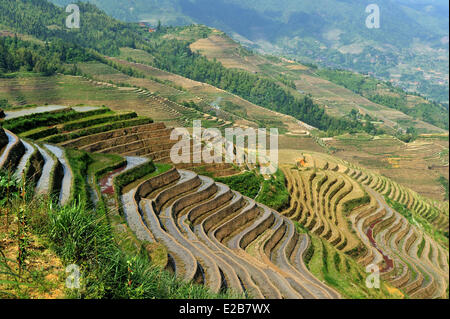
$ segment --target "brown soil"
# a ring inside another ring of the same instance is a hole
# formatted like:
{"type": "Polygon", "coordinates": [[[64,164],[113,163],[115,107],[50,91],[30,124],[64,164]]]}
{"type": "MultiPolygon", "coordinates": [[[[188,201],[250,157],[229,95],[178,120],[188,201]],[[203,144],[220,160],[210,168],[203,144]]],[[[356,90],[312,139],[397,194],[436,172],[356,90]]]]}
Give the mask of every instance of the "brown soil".
{"type": "MultiPolygon", "coordinates": [[[[29,244],[27,251],[28,256],[25,261],[25,266],[20,278],[19,282],[23,284],[18,286],[9,284],[0,284],[0,298],[7,298],[46,299],[61,299],[65,298],[65,271],[60,259],[48,247],[44,241],[34,234],[28,234],[29,244]],[[35,273],[40,274],[37,279],[35,273]]],[[[0,218],[0,249],[8,260],[7,264],[15,274],[19,272],[18,265],[16,261],[18,253],[18,243],[15,234],[17,227],[16,222],[11,222],[12,216],[9,217],[9,224],[7,228],[5,211],[2,211],[0,218]]],[[[3,274],[0,274],[0,280],[14,281],[14,277],[3,274]]],[[[4,259],[0,256],[0,262],[4,259]]]]}

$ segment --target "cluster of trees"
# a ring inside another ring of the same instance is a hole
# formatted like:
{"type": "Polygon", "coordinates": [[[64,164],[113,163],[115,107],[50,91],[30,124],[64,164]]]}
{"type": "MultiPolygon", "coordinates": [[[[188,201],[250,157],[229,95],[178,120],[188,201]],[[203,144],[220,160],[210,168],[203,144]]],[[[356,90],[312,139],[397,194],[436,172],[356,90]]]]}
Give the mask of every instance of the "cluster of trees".
{"type": "Polygon", "coordinates": [[[448,111],[449,107],[449,87],[450,86],[446,85],[443,86],[436,83],[432,83],[431,81],[421,81],[417,89],[418,91],[422,92],[431,98],[436,101],[440,101],[447,109],[448,111]]]}
{"type": "Polygon", "coordinates": [[[377,81],[375,79],[359,74],[354,73],[349,71],[341,70],[321,69],[316,72],[321,76],[332,82],[344,87],[348,89],[357,94],[362,94],[366,91],[372,91],[377,89],[377,81]]]}
{"type": "Polygon", "coordinates": [[[29,71],[41,72],[47,75],[54,74],[58,68],[59,62],[56,58],[54,60],[50,54],[45,54],[39,46],[28,43],[11,38],[0,38],[0,74],[5,73],[15,72],[20,70],[29,71]],[[45,55],[41,55],[42,52],[45,55]]]}
{"type": "Polygon", "coordinates": [[[202,107],[195,103],[196,102],[190,101],[186,101],[182,103],[185,107],[186,107],[200,111],[202,111],[203,113],[203,111],[202,107]]]}
{"type": "Polygon", "coordinates": [[[0,99],[0,110],[4,108],[6,108],[10,106],[8,99],[0,99]]]}
{"type": "Polygon", "coordinates": [[[32,35],[42,40],[52,42],[56,39],[62,40],[66,43],[70,43],[87,48],[92,48],[101,53],[109,55],[114,55],[119,54],[119,47],[129,47],[134,48],[137,41],[142,39],[141,33],[145,32],[136,25],[124,23],[110,17],[93,5],[88,3],[78,3],[81,15],[80,29],[67,29],[65,22],[68,15],[63,8],[58,7],[48,1],[38,0],[2,0],[0,3],[0,25],[8,26],[18,32],[32,35]]]}
{"type": "Polygon", "coordinates": [[[405,112],[407,111],[407,102],[405,97],[395,96],[385,95],[376,94],[368,96],[368,99],[373,102],[378,104],[388,106],[395,109],[405,112]]]}
{"type": "Polygon", "coordinates": [[[401,131],[397,131],[397,133],[395,135],[398,139],[406,143],[408,143],[412,142],[417,139],[418,135],[418,133],[416,129],[412,127],[408,127],[406,131],[407,132],[401,131]]]}
{"type": "Polygon", "coordinates": [[[2,74],[20,71],[29,71],[41,73],[45,75],[52,75],[58,72],[66,72],[68,70],[65,64],[92,60],[96,58],[95,54],[89,52],[85,49],[78,46],[64,43],[62,40],[56,40],[50,43],[40,44],[28,41],[21,40],[17,37],[5,37],[0,39],[0,75],[2,74]]]}
{"type": "Polygon", "coordinates": [[[324,110],[315,104],[309,95],[299,99],[295,97],[277,83],[277,81],[244,71],[225,68],[218,60],[211,61],[197,53],[190,51],[189,42],[164,38],[162,39],[160,35],[156,35],[144,48],[155,57],[154,66],[198,81],[207,83],[235,94],[253,103],[294,117],[331,134],[337,134],[350,131],[365,131],[365,126],[362,122],[335,118],[326,114],[324,110]]]}
{"type": "Polygon", "coordinates": [[[290,79],[289,79],[285,76],[280,74],[278,77],[278,80],[282,83],[288,87],[293,89],[297,89],[294,81],[290,79]]]}
{"type": "Polygon", "coordinates": [[[379,120],[373,118],[368,114],[367,113],[363,115],[355,109],[352,109],[347,116],[350,120],[354,121],[358,121],[362,123],[363,123],[363,131],[364,131],[369,134],[374,135],[384,134],[385,133],[383,129],[376,128],[373,122],[376,121],[378,122],[379,120]]]}

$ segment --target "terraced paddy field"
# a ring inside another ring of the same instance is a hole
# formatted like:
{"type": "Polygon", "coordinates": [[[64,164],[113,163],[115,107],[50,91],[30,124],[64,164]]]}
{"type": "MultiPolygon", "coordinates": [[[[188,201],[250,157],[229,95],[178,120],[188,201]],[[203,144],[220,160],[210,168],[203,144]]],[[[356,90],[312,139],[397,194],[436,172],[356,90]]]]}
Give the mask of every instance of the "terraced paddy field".
{"type": "MultiPolygon", "coordinates": [[[[155,123],[152,119],[145,117],[140,117],[134,112],[113,112],[108,108],[79,107],[77,111],[72,108],[60,108],[55,110],[50,106],[51,112],[27,115],[18,119],[14,118],[3,121],[3,126],[19,133],[20,137],[33,140],[45,145],[50,144],[67,149],[77,149],[88,153],[117,154],[125,157],[136,156],[145,157],[157,162],[170,162],[170,151],[177,141],[171,139],[173,128],[168,127],[162,122],[155,123]]],[[[199,163],[197,164],[178,164],[180,168],[200,169],[210,173],[214,176],[224,176],[236,174],[240,171],[231,164],[213,164],[199,163]]],[[[10,115],[20,111],[6,111],[10,115]]],[[[191,150],[195,146],[191,141],[191,150]]]]}
{"type": "Polygon", "coordinates": [[[283,214],[298,223],[306,232],[323,240],[340,252],[352,257],[364,266],[374,264],[379,266],[382,278],[411,298],[428,298],[445,297],[448,293],[448,232],[449,226],[448,203],[440,202],[425,198],[383,176],[322,154],[305,154],[297,167],[287,166],[283,167],[291,197],[291,205],[283,214]]]}
{"type": "Polygon", "coordinates": [[[291,117],[262,108],[234,95],[206,84],[198,82],[142,64],[130,62],[115,58],[111,58],[111,63],[115,63],[116,67],[101,63],[80,63],[79,68],[84,76],[76,76],[60,75],[48,77],[42,77],[35,74],[22,75],[9,79],[0,79],[0,97],[8,100],[13,107],[48,104],[53,105],[106,105],[115,111],[133,110],[141,116],[150,117],[159,122],[164,122],[170,126],[177,127],[191,126],[193,119],[203,118],[206,126],[218,127],[222,129],[233,126],[248,127],[279,127],[281,132],[294,131],[301,129],[296,120],[291,117]],[[136,76],[131,76],[123,72],[120,68],[129,68],[135,71],[136,76]],[[196,104],[196,109],[183,105],[187,102],[196,104]]]}
{"type": "Polygon", "coordinates": [[[93,205],[105,205],[118,237],[132,249],[142,242],[146,243],[153,260],[185,281],[201,284],[214,293],[230,291],[253,298],[446,298],[448,283],[448,212],[448,205],[428,199],[382,176],[322,153],[302,153],[301,164],[282,167],[290,199],[289,207],[278,212],[197,171],[208,171],[215,176],[239,175],[238,167],[215,164],[195,166],[174,166],[167,158],[167,150],[172,144],[169,140],[171,129],[164,124],[131,112],[112,112],[108,107],[77,109],[65,108],[4,120],[0,132],[0,168],[7,169],[33,186],[36,193],[52,195],[60,205],[80,200],[93,205]],[[381,289],[370,289],[365,284],[366,271],[364,267],[370,264],[379,266],[381,274],[381,289]]]}
{"type": "Polygon", "coordinates": [[[212,34],[210,37],[198,40],[190,45],[191,50],[194,52],[199,52],[211,59],[216,59],[222,63],[225,67],[230,68],[242,69],[254,73],[260,71],[258,65],[268,62],[266,60],[258,56],[245,52],[246,50],[226,36],[218,34],[212,34]]]}
{"type": "Polygon", "coordinates": [[[359,109],[377,119],[383,120],[386,127],[394,128],[398,123],[402,123],[406,127],[412,126],[421,131],[426,132],[431,132],[438,133],[446,131],[425,122],[413,119],[412,117],[394,109],[378,104],[372,102],[365,98],[346,89],[319,77],[311,72],[301,72],[301,74],[295,82],[298,89],[311,94],[316,97],[316,101],[322,105],[326,106],[329,113],[339,115],[348,114],[352,108],[359,109]]]}
{"type": "Polygon", "coordinates": [[[357,163],[360,165],[373,170],[392,179],[401,184],[409,187],[420,194],[438,200],[445,200],[445,191],[438,180],[442,175],[448,181],[449,168],[448,153],[449,146],[448,137],[424,138],[420,138],[411,143],[405,143],[395,138],[387,136],[382,137],[356,136],[347,135],[338,137],[326,141],[326,145],[333,149],[333,155],[347,161],[357,163]]]}
{"type": "MultiPolygon", "coordinates": [[[[106,108],[98,108],[80,113],[68,108],[45,113],[32,114],[4,121],[0,132],[1,154],[0,168],[7,169],[33,185],[37,193],[55,196],[57,203],[64,205],[77,199],[89,201],[96,205],[101,203],[100,198],[107,198],[106,205],[112,208],[113,219],[121,212],[136,239],[154,245],[163,245],[168,253],[165,267],[174,271],[178,277],[204,284],[214,293],[228,289],[257,298],[339,298],[340,294],[316,279],[306,270],[292,262],[293,255],[301,255],[307,246],[307,238],[298,236],[293,223],[276,212],[238,193],[206,176],[199,176],[194,172],[176,168],[168,164],[152,164],[161,159],[151,155],[162,150],[139,154],[128,154],[132,147],[120,156],[107,154],[121,154],[120,145],[124,142],[115,139],[142,133],[152,135],[147,138],[163,140],[170,131],[163,123],[154,123],[149,119],[137,117],[134,113],[115,114],[106,108]],[[126,132],[110,129],[115,123],[132,131],[126,132]],[[36,128],[29,131],[31,120],[36,128]],[[128,121],[142,121],[128,126],[128,121]],[[7,128],[16,131],[18,136],[7,128]]],[[[150,143],[153,148],[158,143],[150,143]]]]}

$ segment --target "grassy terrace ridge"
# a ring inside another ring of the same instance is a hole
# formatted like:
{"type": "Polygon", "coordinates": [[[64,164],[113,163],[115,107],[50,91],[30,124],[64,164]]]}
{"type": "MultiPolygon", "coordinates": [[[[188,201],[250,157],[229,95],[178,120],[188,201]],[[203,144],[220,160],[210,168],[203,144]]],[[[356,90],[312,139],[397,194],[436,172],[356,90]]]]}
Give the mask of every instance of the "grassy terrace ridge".
{"type": "Polygon", "coordinates": [[[410,224],[414,225],[418,225],[428,234],[435,239],[435,241],[443,244],[448,243],[449,238],[448,237],[448,232],[446,233],[440,230],[436,230],[434,226],[426,219],[419,215],[415,214],[404,205],[392,199],[385,195],[385,199],[389,206],[396,210],[397,212],[401,214],[407,219],[410,224]]]}
{"type": "Polygon", "coordinates": [[[105,113],[111,111],[107,108],[102,108],[90,111],[84,112],[78,112],[70,108],[66,110],[62,110],[55,112],[47,112],[35,114],[28,115],[21,117],[10,119],[5,120],[1,122],[2,127],[13,131],[17,134],[19,134],[29,130],[31,126],[32,127],[37,127],[45,125],[47,126],[60,124],[66,122],[70,120],[80,119],[86,117],[105,113]]]}
{"type": "Polygon", "coordinates": [[[60,143],[86,136],[93,135],[99,133],[110,131],[117,129],[125,128],[135,126],[143,125],[153,123],[153,120],[145,117],[138,117],[122,121],[118,121],[110,123],[104,123],[85,128],[71,132],[64,133],[60,134],[56,134],[46,137],[42,139],[43,142],[56,143],[60,143]]]}
{"type": "Polygon", "coordinates": [[[80,130],[84,128],[90,127],[107,123],[130,120],[138,117],[135,112],[127,112],[120,114],[116,114],[112,112],[108,112],[100,115],[88,116],[80,120],[61,123],[60,125],[48,127],[49,126],[42,127],[29,131],[20,135],[23,137],[39,140],[54,135],[67,133],[73,131],[80,130]]]}

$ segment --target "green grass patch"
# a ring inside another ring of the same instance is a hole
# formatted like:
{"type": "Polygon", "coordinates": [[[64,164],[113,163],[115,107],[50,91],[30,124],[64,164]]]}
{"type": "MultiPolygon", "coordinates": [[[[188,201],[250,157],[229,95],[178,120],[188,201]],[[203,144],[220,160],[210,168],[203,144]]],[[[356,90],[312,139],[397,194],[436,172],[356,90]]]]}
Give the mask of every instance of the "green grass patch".
{"type": "Polygon", "coordinates": [[[425,243],[425,237],[423,237],[421,242],[418,248],[417,255],[418,258],[421,258],[425,245],[426,241],[425,243]]]}
{"type": "Polygon", "coordinates": [[[34,140],[42,139],[48,136],[54,135],[59,133],[59,131],[57,127],[38,127],[40,128],[33,129],[29,131],[24,132],[20,134],[20,137],[27,138],[34,140]]]}
{"type": "Polygon", "coordinates": [[[17,134],[25,132],[32,128],[55,125],[74,120],[79,119],[90,116],[100,114],[111,111],[107,108],[101,108],[95,110],[84,112],[79,112],[72,110],[65,110],[57,112],[48,112],[28,115],[21,117],[6,120],[1,123],[3,127],[12,131],[17,134]]]}
{"type": "Polygon", "coordinates": [[[257,196],[256,200],[261,203],[278,211],[281,211],[289,205],[290,196],[288,191],[286,187],[286,180],[284,175],[282,171],[278,170],[274,175],[270,175],[269,179],[263,181],[262,188],[260,194],[257,196]]]}
{"type": "Polygon", "coordinates": [[[64,134],[53,135],[46,138],[41,141],[51,143],[60,143],[86,136],[96,134],[113,130],[135,126],[143,125],[153,123],[153,119],[147,118],[139,117],[134,119],[124,121],[120,121],[106,124],[101,124],[76,131],[64,134]]]}
{"type": "Polygon", "coordinates": [[[345,298],[358,299],[375,299],[398,298],[387,290],[385,282],[381,280],[379,289],[371,289],[367,287],[365,281],[369,273],[365,273],[365,269],[361,266],[352,258],[339,251],[323,239],[312,234],[311,239],[311,247],[304,253],[304,262],[313,275],[322,280],[335,289],[345,298]]]}
{"type": "Polygon", "coordinates": [[[71,200],[74,201],[75,200],[81,203],[84,203],[88,205],[92,204],[90,200],[89,192],[90,190],[88,182],[86,177],[88,176],[88,167],[93,161],[89,153],[83,151],[72,149],[65,149],[65,155],[67,159],[72,170],[73,176],[73,182],[71,192],[71,200]]]}
{"type": "Polygon", "coordinates": [[[255,199],[260,189],[263,178],[255,173],[253,172],[245,172],[238,175],[227,177],[215,178],[215,181],[228,185],[232,189],[250,198],[255,199]]]}
{"type": "MultiPolygon", "coordinates": [[[[172,274],[153,264],[145,247],[145,243],[141,243],[137,253],[130,253],[123,251],[113,236],[113,230],[102,211],[88,209],[86,205],[75,201],[68,205],[62,207],[53,203],[51,199],[27,197],[20,199],[20,186],[9,179],[14,184],[5,183],[4,179],[8,176],[6,172],[0,171],[0,194],[8,194],[7,201],[2,205],[7,205],[9,211],[13,214],[21,213],[22,226],[26,229],[27,235],[33,234],[39,237],[45,248],[50,248],[59,258],[65,266],[74,264],[79,267],[81,274],[80,288],[65,291],[67,298],[100,299],[203,299],[218,298],[222,299],[244,297],[227,291],[219,294],[212,293],[204,286],[192,283],[187,283],[177,278],[172,274]]],[[[28,284],[19,280],[13,283],[17,285],[28,284]]],[[[0,269],[4,264],[0,257],[0,269]]],[[[39,273],[35,273],[35,278],[39,278],[39,273]]],[[[22,255],[26,260],[28,256],[22,255]]]]}
{"type": "Polygon", "coordinates": [[[370,197],[366,192],[363,197],[356,198],[345,202],[343,205],[343,209],[344,213],[348,214],[356,208],[366,204],[370,203],[370,197]]]}
{"type": "Polygon", "coordinates": [[[119,121],[127,120],[132,119],[137,117],[137,114],[134,112],[127,112],[129,113],[111,115],[92,118],[87,119],[80,121],[74,121],[66,123],[62,126],[61,131],[72,131],[100,124],[119,121]]]}
{"type": "Polygon", "coordinates": [[[285,177],[282,171],[278,170],[275,174],[272,175],[266,180],[255,171],[245,172],[241,174],[228,177],[215,178],[215,181],[228,185],[232,189],[250,198],[254,199],[258,202],[267,206],[275,210],[280,211],[289,204],[289,193],[285,185],[285,177]]]}
{"type": "Polygon", "coordinates": [[[80,289],[72,292],[69,297],[88,298],[128,299],[177,298],[225,298],[236,297],[231,294],[212,294],[202,286],[183,282],[152,264],[145,249],[141,248],[141,253],[137,255],[130,255],[122,251],[113,239],[109,225],[102,216],[98,216],[95,211],[87,211],[83,205],[73,205],[49,212],[48,235],[53,248],[66,264],[75,264],[81,267],[81,271],[83,275],[80,289]]]}

